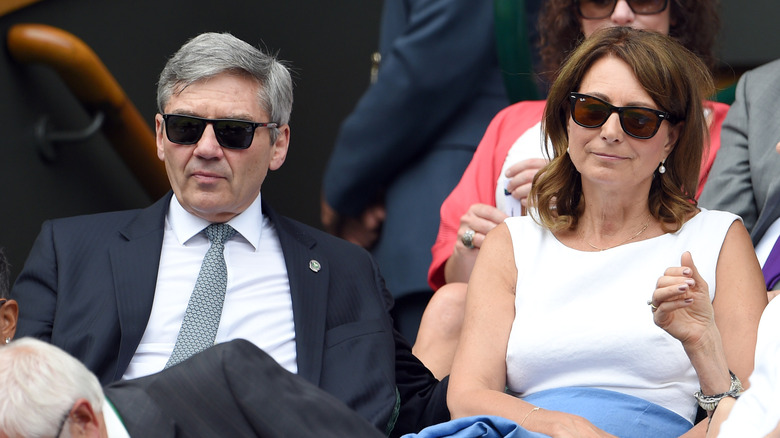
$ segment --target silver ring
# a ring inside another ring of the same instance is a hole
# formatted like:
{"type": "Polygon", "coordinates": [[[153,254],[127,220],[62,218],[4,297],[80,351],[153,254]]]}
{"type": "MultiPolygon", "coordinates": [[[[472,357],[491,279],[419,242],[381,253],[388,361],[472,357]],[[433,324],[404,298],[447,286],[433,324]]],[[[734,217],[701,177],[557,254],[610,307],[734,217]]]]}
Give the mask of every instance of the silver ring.
{"type": "Polygon", "coordinates": [[[474,247],[473,242],[473,238],[475,234],[475,230],[467,229],[461,237],[461,241],[466,248],[473,249],[474,247]]]}
{"type": "Polygon", "coordinates": [[[648,300],[647,303],[651,308],[651,311],[654,312],[658,309],[658,307],[654,305],[652,300],[648,300]]]}

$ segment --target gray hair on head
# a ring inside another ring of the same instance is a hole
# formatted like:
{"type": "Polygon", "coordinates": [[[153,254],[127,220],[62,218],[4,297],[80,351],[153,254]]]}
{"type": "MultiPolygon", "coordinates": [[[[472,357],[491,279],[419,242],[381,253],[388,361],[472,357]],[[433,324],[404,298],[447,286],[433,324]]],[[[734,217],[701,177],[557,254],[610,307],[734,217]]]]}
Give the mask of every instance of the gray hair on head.
{"type": "Polygon", "coordinates": [[[7,437],[48,437],[55,436],[66,417],[77,400],[86,399],[91,405],[96,414],[102,411],[104,396],[99,380],[79,361],[58,347],[33,338],[22,338],[0,347],[0,368],[4,374],[0,388],[0,429],[7,437]]]}
{"type": "MultiPolygon", "coordinates": [[[[264,111],[270,116],[272,122],[284,125],[289,123],[293,100],[292,83],[291,75],[287,67],[273,56],[228,33],[203,33],[187,41],[168,61],[160,74],[157,90],[157,101],[158,111],[162,114],[170,98],[192,84],[225,73],[229,73],[249,76],[259,83],[259,102],[264,111]]],[[[279,133],[279,129],[272,129],[270,140],[274,143],[279,133]]]]}

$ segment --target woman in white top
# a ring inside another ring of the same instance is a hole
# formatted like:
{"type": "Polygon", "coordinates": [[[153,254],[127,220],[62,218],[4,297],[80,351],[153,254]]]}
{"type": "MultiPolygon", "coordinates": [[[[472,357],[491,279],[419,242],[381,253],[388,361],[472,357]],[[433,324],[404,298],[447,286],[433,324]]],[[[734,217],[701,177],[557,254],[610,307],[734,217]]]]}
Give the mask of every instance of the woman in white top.
{"type": "Polygon", "coordinates": [[[696,389],[706,396],[723,393],[730,389],[729,369],[745,382],[753,367],[757,322],[766,303],[761,274],[748,234],[736,215],[700,210],[694,201],[706,124],[701,104],[713,83],[708,71],[697,57],[666,36],[622,27],[598,31],[571,54],[550,90],[542,127],[554,156],[533,182],[531,216],[510,218],[487,235],[469,281],[464,327],[449,380],[448,403],[453,418],[491,414],[513,420],[527,430],[554,436],[703,436],[707,424],[693,425],[697,407],[696,389]],[[703,314],[714,308],[714,321],[703,314]]]}

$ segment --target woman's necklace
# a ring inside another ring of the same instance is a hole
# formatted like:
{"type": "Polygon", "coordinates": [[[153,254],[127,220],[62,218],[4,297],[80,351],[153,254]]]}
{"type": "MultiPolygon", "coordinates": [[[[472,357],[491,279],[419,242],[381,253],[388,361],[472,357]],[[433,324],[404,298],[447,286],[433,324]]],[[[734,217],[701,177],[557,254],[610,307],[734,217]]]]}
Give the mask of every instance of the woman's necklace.
{"type": "Polygon", "coordinates": [[[621,245],[625,244],[641,235],[649,226],[650,222],[649,217],[648,220],[638,232],[627,239],[615,245],[605,248],[598,247],[589,242],[587,238],[585,238],[584,234],[580,233],[581,236],[585,242],[592,248],[598,251],[603,251],[611,249],[621,245]]]}

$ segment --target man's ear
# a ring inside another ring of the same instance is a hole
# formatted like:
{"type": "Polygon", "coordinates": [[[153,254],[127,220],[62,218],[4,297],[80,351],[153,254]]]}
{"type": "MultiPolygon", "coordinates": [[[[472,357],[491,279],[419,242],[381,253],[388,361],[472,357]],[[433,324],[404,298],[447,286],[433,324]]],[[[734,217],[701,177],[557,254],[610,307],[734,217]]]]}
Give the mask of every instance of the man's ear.
{"type": "Polygon", "coordinates": [[[290,128],[288,124],[285,124],[278,128],[279,132],[276,141],[272,146],[272,156],[269,165],[269,169],[273,171],[279,169],[285,161],[290,140],[290,128]]]}
{"type": "Polygon", "coordinates": [[[156,114],[155,119],[155,136],[157,151],[158,158],[163,162],[165,158],[164,149],[164,122],[163,118],[161,114],[156,114]]]}
{"type": "Polygon", "coordinates": [[[6,339],[13,339],[17,325],[18,315],[18,303],[14,300],[7,300],[0,308],[0,343],[4,343],[6,339]]]}
{"type": "Polygon", "coordinates": [[[81,398],[75,402],[69,413],[66,421],[66,425],[73,436],[81,436],[93,438],[106,438],[107,434],[102,413],[96,413],[94,409],[86,399],[81,398]]]}

